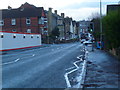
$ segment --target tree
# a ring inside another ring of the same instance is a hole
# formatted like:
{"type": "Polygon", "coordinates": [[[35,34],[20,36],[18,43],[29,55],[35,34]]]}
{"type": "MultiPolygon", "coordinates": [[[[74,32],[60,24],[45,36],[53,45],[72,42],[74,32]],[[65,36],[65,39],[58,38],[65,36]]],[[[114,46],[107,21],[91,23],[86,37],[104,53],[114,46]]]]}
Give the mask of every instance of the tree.
{"type": "Polygon", "coordinates": [[[52,31],[49,37],[52,39],[52,42],[56,42],[55,41],[59,36],[60,35],[59,28],[57,27],[55,27],[52,31]]]}
{"type": "Polygon", "coordinates": [[[55,27],[52,32],[52,35],[55,36],[59,37],[60,34],[59,29],[58,27],[55,27]]]}
{"type": "Polygon", "coordinates": [[[116,11],[112,11],[112,12],[107,15],[108,16],[103,17],[103,21],[102,19],[103,23],[103,27],[106,39],[107,42],[106,43],[108,49],[117,48],[119,48],[120,44],[120,12],[116,11]]]}
{"type": "Polygon", "coordinates": [[[96,41],[100,41],[100,17],[96,17],[94,18],[90,21],[94,23],[94,30],[93,34],[94,36],[96,41]]]}

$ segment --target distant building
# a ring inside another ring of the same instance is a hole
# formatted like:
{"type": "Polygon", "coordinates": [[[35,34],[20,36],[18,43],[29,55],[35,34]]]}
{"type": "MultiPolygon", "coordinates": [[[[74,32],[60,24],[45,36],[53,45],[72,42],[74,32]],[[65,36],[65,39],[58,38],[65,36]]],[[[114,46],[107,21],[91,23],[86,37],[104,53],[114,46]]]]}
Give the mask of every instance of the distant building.
{"type": "Polygon", "coordinates": [[[64,17],[64,22],[65,34],[65,39],[67,40],[71,39],[72,31],[72,18],[66,17],[65,19],[64,17]]]}
{"type": "Polygon", "coordinates": [[[57,26],[59,29],[60,34],[59,39],[60,41],[64,39],[65,39],[64,34],[64,13],[61,13],[61,16],[58,16],[57,25],[57,26]]]}
{"type": "Polygon", "coordinates": [[[50,35],[52,31],[57,25],[57,20],[58,16],[57,15],[57,11],[54,12],[56,13],[52,13],[52,8],[48,8],[50,9],[47,11],[46,10],[46,14],[48,22],[48,35],[50,35]]]}
{"type": "Polygon", "coordinates": [[[77,29],[76,22],[77,21],[72,21],[73,29],[73,33],[72,37],[73,39],[77,37],[76,33],[77,33],[76,29],[77,31],[76,27],[77,29]]]}
{"type": "Polygon", "coordinates": [[[107,5],[107,14],[111,12],[112,11],[118,11],[120,14],[120,4],[119,3],[117,4],[111,5],[107,5]]]}
{"type": "Polygon", "coordinates": [[[77,38],[80,38],[80,28],[79,23],[81,22],[76,22],[76,29],[75,34],[77,38]]]}
{"type": "Polygon", "coordinates": [[[80,27],[80,31],[81,33],[85,33],[89,31],[89,27],[91,22],[90,21],[86,21],[84,20],[79,22],[80,27]]]}

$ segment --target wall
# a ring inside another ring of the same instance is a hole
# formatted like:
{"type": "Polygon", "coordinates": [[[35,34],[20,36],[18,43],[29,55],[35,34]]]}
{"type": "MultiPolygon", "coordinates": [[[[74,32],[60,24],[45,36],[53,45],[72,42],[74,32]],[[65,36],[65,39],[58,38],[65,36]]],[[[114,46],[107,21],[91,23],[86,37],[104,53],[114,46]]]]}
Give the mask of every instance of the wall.
{"type": "Polygon", "coordinates": [[[32,33],[39,33],[38,24],[38,17],[30,17],[31,23],[32,24],[28,25],[26,23],[26,18],[16,18],[16,25],[11,25],[11,19],[7,18],[8,19],[4,19],[4,25],[2,29],[4,31],[9,31],[16,30],[18,32],[23,32],[24,33],[28,30],[26,29],[31,29],[32,33]]]}
{"type": "Polygon", "coordinates": [[[12,33],[4,32],[0,32],[0,42],[2,39],[2,49],[0,46],[0,50],[11,49],[19,48],[23,48],[28,47],[37,46],[41,45],[41,35],[39,34],[30,34],[20,33],[22,34],[18,33],[12,33]],[[17,38],[13,38],[14,34],[16,37],[17,38]],[[3,38],[1,38],[1,35],[3,35],[3,38]],[[22,37],[25,35],[25,38],[22,37]],[[33,38],[30,37],[33,36],[33,38]]]}

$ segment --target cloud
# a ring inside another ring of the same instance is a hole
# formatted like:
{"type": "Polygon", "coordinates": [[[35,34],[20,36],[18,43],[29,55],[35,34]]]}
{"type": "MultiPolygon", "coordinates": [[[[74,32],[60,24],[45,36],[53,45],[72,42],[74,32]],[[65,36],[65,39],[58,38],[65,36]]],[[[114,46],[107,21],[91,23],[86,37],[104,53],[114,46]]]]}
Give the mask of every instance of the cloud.
{"type": "MultiPolygon", "coordinates": [[[[9,4],[12,8],[17,8],[22,4],[26,2],[27,2],[34,5],[38,7],[44,7],[45,10],[48,10],[49,7],[53,8],[53,10],[58,10],[59,15],[60,13],[64,13],[68,16],[72,17],[77,20],[80,19],[84,18],[83,19],[86,17],[86,18],[90,15],[95,12],[99,12],[99,4],[100,0],[0,0],[0,2],[3,2],[1,3],[0,4],[0,9],[3,9],[8,7],[9,4]]],[[[102,7],[103,14],[107,13],[106,12],[106,5],[108,4],[112,4],[116,3],[114,4],[118,3],[118,0],[101,0],[102,2],[103,9],[102,7]]]]}
{"type": "Polygon", "coordinates": [[[61,11],[66,12],[66,16],[72,17],[73,19],[79,21],[79,20],[88,19],[89,17],[89,15],[90,17],[92,13],[91,12],[95,13],[98,12],[99,8],[82,8],[78,9],[65,9],[61,11]]]}

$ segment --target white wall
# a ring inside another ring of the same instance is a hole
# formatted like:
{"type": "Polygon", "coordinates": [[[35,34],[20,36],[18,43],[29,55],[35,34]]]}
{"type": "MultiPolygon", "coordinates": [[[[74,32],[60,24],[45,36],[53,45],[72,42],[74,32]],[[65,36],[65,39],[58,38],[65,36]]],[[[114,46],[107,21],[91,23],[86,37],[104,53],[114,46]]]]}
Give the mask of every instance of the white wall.
{"type": "Polygon", "coordinates": [[[71,21],[70,30],[70,31],[72,34],[70,38],[71,39],[73,39],[73,36],[74,30],[72,22],[71,21]]]}
{"type": "Polygon", "coordinates": [[[0,50],[10,49],[21,48],[35,46],[41,45],[41,35],[39,34],[26,34],[12,33],[0,32],[0,42],[2,39],[2,47],[0,47],[0,50]],[[17,38],[13,38],[14,34],[16,37],[17,38]],[[1,38],[1,36],[3,33],[3,38],[1,38]],[[25,35],[25,38],[22,37],[25,35]],[[33,38],[30,37],[33,36],[33,38]],[[39,37],[39,38],[36,37],[40,36],[39,37]]]}

